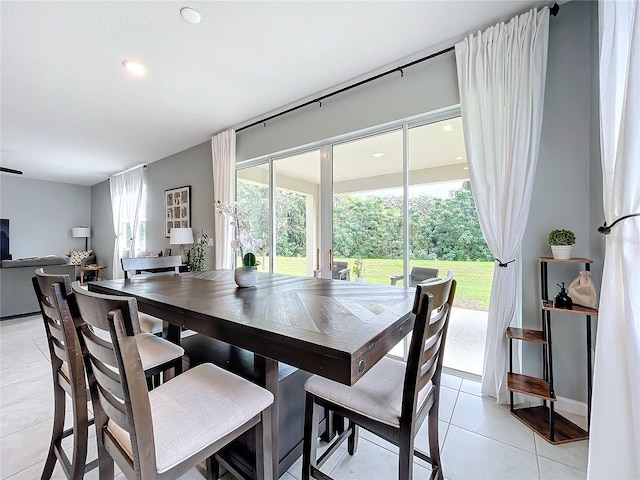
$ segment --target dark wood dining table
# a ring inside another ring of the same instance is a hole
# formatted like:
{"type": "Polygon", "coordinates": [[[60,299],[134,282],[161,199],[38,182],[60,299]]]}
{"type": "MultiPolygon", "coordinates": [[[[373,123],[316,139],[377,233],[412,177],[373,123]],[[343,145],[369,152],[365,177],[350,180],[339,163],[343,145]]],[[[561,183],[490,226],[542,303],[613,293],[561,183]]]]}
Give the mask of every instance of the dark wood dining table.
{"type": "MultiPolygon", "coordinates": [[[[255,353],[255,359],[259,382],[273,393],[277,403],[278,395],[278,361],[351,386],[412,330],[414,319],[412,309],[415,289],[267,273],[259,273],[256,287],[238,288],[234,282],[232,270],[215,270],[206,272],[156,275],[125,280],[110,280],[89,283],[89,290],[100,293],[136,297],[140,311],[157,316],[168,322],[166,337],[179,344],[181,329],[189,329],[255,353]]],[[[278,478],[278,405],[274,404],[272,411],[272,425],[274,465],[274,478],[278,478]]]]}

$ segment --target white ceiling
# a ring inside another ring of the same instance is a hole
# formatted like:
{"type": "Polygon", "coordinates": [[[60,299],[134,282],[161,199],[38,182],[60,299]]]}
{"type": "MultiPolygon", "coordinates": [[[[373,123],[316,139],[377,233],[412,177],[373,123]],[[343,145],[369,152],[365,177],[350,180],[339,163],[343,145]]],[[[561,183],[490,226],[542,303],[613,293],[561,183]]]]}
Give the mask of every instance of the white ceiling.
{"type": "Polygon", "coordinates": [[[91,186],[106,179],[109,175],[138,164],[152,162],[200,143],[223,129],[236,127],[335,87],[449,46],[466,35],[547,2],[525,0],[419,1],[239,1],[217,2],[189,1],[1,1],[1,166],[24,171],[24,177],[91,186]],[[140,60],[149,69],[145,78],[133,78],[120,65],[124,59],[140,60]],[[203,21],[195,25],[183,21],[178,11],[186,5],[200,12],[203,21]]]}

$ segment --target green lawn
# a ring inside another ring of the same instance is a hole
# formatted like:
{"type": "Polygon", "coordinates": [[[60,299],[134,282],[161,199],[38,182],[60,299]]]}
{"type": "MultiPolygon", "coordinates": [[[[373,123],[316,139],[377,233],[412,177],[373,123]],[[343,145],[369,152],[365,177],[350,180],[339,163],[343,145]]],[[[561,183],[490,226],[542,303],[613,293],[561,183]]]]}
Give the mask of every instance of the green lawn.
{"type": "MultiPolygon", "coordinates": [[[[459,307],[487,311],[489,300],[494,266],[494,262],[426,261],[411,261],[410,266],[439,268],[439,276],[445,276],[449,270],[454,272],[457,283],[457,289],[454,304],[459,307]]],[[[389,285],[391,275],[402,275],[402,259],[365,259],[365,282],[389,285]]],[[[276,261],[278,273],[297,275],[305,275],[306,267],[306,259],[301,257],[277,257],[276,261]]],[[[335,261],[346,261],[353,267],[354,259],[335,258],[335,261]]],[[[352,282],[354,277],[352,272],[351,278],[352,282]]]]}

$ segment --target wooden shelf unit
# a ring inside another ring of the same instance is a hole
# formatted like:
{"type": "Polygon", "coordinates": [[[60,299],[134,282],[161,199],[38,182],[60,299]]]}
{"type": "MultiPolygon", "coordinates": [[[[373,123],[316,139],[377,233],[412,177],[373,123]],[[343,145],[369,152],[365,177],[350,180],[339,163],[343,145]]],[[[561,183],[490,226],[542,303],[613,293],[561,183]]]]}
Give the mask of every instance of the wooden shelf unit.
{"type": "Polygon", "coordinates": [[[507,377],[510,394],[510,408],[513,415],[549,442],[553,444],[572,442],[588,438],[588,432],[554,411],[556,396],[554,388],[551,325],[551,312],[557,312],[585,316],[587,331],[587,368],[588,400],[588,420],[590,416],[592,383],[591,354],[591,316],[597,316],[598,310],[576,305],[571,309],[555,308],[548,294],[548,264],[584,264],[587,271],[589,271],[592,260],[584,258],[574,258],[563,260],[540,256],[540,275],[542,299],[541,308],[542,330],[526,329],[511,327],[507,329],[506,336],[509,340],[510,370],[507,377]],[[532,342],[542,345],[543,369],[543,378],[513,373],[513,340],[532,342]],[[514,409],[514,392],[543,399],[543,405],[514,409]]]}

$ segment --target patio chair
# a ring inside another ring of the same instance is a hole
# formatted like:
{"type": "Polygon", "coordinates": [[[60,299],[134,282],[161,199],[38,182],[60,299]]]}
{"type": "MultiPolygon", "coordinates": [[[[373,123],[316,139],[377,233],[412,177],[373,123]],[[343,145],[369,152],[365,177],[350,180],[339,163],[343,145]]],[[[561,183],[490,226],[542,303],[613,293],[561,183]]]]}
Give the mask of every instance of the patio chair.
{"type": "Polygon", "coordinates": [[[346,280],[349,281],[350,279],[350,274],[351,270],[348,266],[348,262],[334,262],[332,270],[332,279],[346,280]]]}
{"type": "MultiPolygon", "coordinates": [[[[417,285],[425,280],[438,277],[439,270],[434,268],[417,267],[413,267],[409,276],[409,280],[408,287],[412,287],[417,285]]],[[[398,281],[404,281],[404,275],[396,275],[390,277],[391,285],[396,285],[398,281]]]]}
{"type": "Polygon", "coordinates": [[[438,415],[441,373],[448,323],[456,288],[456,283],[451,272],[447,277],[424,285],[417,285],[414,304],[415,321],[407,363],[385,356],[353,385],[349,386],[315,375],[305,382],[306,397],[302,479],[307,480],[311,477],[326,480],[331,478],[319,469],[344,440],[348,439],[348,454],[353,455],[357,449],[358,429],[362,427],[399,447],[399,480],[412,480],[414,454],[432,465],[432,478],[443,479],[438,438],[438,415]],[[349,420],[347,429],[336,438],[318,459],[316,454],[318,435],[316,416],[319,407],[324,407],[349,420]],[[428,417],[429,456],[414,448],[414,438],[422,423],[428,417]]]}

